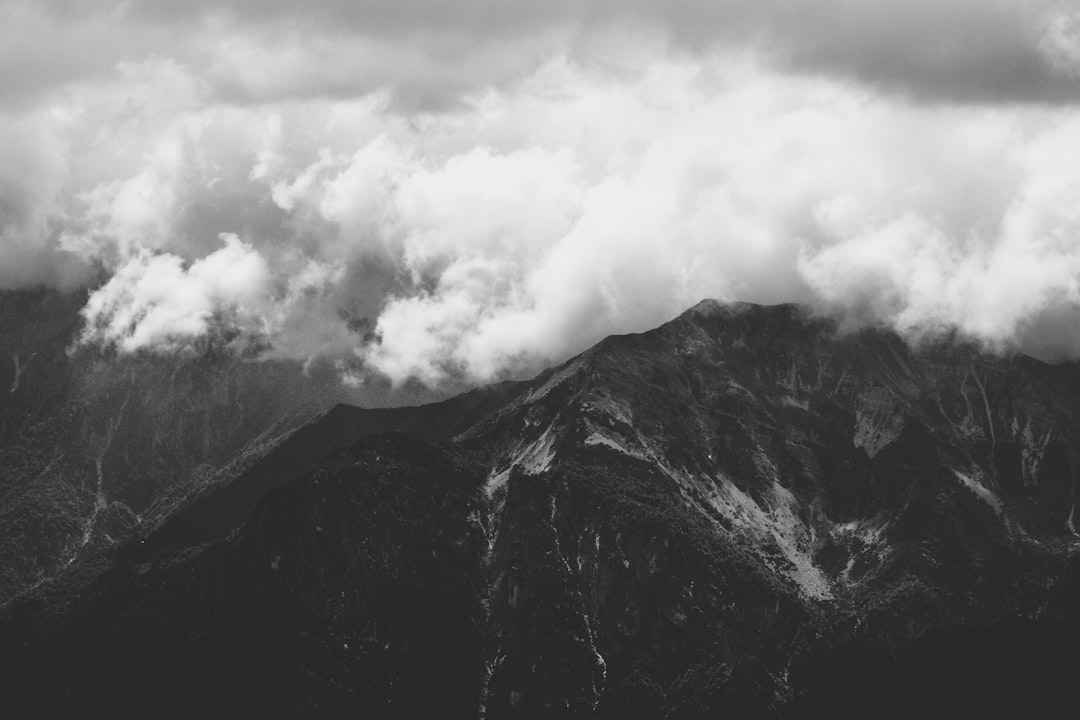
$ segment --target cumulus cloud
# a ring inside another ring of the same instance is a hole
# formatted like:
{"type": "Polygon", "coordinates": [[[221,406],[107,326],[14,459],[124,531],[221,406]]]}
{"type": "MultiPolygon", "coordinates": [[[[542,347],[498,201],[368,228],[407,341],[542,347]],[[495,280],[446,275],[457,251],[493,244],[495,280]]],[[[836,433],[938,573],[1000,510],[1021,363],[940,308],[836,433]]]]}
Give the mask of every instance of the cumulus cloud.
{"type": "Polygon", "coordinates": [[[191,340],[206,336],[215,324],[229,333],[239,333],[241,343],[265,333],[265,313],[270,277],[269,266],[254,248],[233,235],[222,235],[223,247],[185,267],[181,258],[168,253],[156,254],[142,253],[131,258],[116,270],[110,280],[92,294],[83,311],[86,323],[82,338],[86,341],[113,344],[124,353],[148,348],[173,350],[186,347],[191,340]]]}
{"type": "Polygon", "coordinates": [[[1080,354],[1069,338],[1080,323],[1080,111],[1074,106],[1076,22],[1067,5],[1051,2],[736,2],[614,3],[584,11],[579,3],[464,3],[440,24],[446,5],[326,3],[308,14],[293,3],[222,4],[125,2],[104,13],[96,3],[2,4],[24,35],[100,33],[103,41],[81,65],[62,48],[29,56],[39,66],[20,87],[0,90],[0,287],[104,281],[89,296],[83,340],[129,352],[182,349],[210,337],[283,357],[337,357],[356,383],[372,372],[400,383],[479,382],[536,371],[612,333],[646,330],[703,298],[812,302],[826,311],[912,333],[953,329],[998,348],[1022,347],[1056,357],[1080,354]],[[142,35],[161,42],[148,51],[142,35]]]}
{"type": "MultiPolygon", "coordinates": [[[[818,220],[828,241],[814,251],[804,251],[799,265],[804,277],[823,301],[882,319],[907,332],[954,328],[998,347],[1009,345],[1043,314],[1076,314],[1080,309],[1080,217],[1075,201],[1080,197],[1080,155],[1075,142],[1080,133],[1078,119],[1059,120],[1030,139],[1006,141],[996,150],[999,156],[1012,153],[1015,182],[996,222],[969,226],[965,233],[949,228],[940,216],[910,213],[895,217],[866,217],[848,197],[823,205],[818,220]]],[[[1061,349],[1076,342],[1061,337],[1048,343],[1061,349]]]]}

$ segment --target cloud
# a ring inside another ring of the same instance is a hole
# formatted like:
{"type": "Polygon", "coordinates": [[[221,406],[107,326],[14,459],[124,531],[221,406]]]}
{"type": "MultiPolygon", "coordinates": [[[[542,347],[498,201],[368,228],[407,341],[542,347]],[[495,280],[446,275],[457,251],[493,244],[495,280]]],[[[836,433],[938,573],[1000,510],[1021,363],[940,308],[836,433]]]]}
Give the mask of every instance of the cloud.
{"type": "Polygon", "coordinates": [[[769,301],[799,299],[890,324],[904,332],[949,326],[998,347],[1014,339],[1038,316],[1071,300],[1076,256],[1071,247],[1075,121],[1058,112],[922,106],[900,103],[828,81],[777,76],[752,65],[661,63],[633,83],[593,75],[557,61],[511,92],[490,94],[465,113],[441,118],[423,133],[440,140],[420,155],[421,138],[380,136],[332,170],[326,156],[295,174],[305,189],[303,202],[333,222],[355,215],[370,222],[353,236],[380,246],[396,259],[406,284],[388,295],[375,326],[380,341],[358,349],[369,365],[399,381],[414,376],[432,384],[461,374],[476,381],[562,358],[611,332],[641,330],[656,324],[702,296],[769,301]]]}
{"type": "Polygon", "coordinates": [[[669,10],[627,1],[584,12],[578,3],[492,5],[478,0],[437,26],[444,5],[389,4],[374,16],[358,4],[328,3],[303,16],[286,3],[120,4],[102,16],[99,5],[3,6],[31,37],[51,29],[64,37],[103,32],[82,68],[57,47],[53,71],[29,74],[25,87],[0,92],[0,286],[76,285],[106,274],[87,304],[85,340],[125,352],[176,351],[212,339],[285,357],[335,357],[355,383],[375,374],[397,383],[479,382],[529,373],[581,350],[608,334],[646,330],[703,298],[813,302],[826,311],[915,334],[949,327],[990,345],[1074,357],[1080,350],[1058,336],[1080,324],[1078,229],[1080,111],[1071,105],[1074,23],[1066,5],[1047,3],[860,4],[839,0],[810,4],[676,1],[669,10]],[[162,42],[152,54],[135,35],[143,28],[162,42]]]}
{"type": "MultiPolygon", "coordinates": [[[[824,0],[810,3],[785,0],[623,0],[599,3],[582,0],[473,0],[450,3],[440,0],[304,3],[242,0],[176,3],[142,0],[91,3],[57,0],[32,4],[4,2],[10,35],[2,43],[21,74],[0,79],[0,96],[16,97],[110,70],[118,61],[158,53],[198,68],[216,94],[232,101],[259,102],[314,96],[344,97],[389,88],[408,108],[444,107],[487,85],[512,83],[555,54],[565,54],[579,63],[609,64],[613,36],[659,37],[674,51],[696,56],[717,50],[758,52],[785,72],[828,75],[938,101],[1076,103],[1080,89],[1076,68],[1076,11],[1067,0],[824,0]],[[84,42],[64,42],[66,37],[80,37],[84,42]]],[[[641,55],[632,45],[622,47],[623,56],[641,55]]]]}
{"type": "Polygon", "coordinates": [[[267,331],[261,309],[266,304],[271,272],[266,262],[252,246],[231,235],[222,235],[223,247],[185,267],[181,258],[171,254],[138,254],[119,267],[108,282],[93,293],[83,311],[86,323],[82,338],[86,342],[114,345],[122,352],[133,352],[146,349],[171,350],[183,348],[193,339],[202,338],[216,328],[239,333],[242,343],[267,331]]]}
{"type": "Polygon", "coordinates": [[[60,211],[59,196],[68,171],[68,147],[60,138],[69,121],[62,112],[46,112],[32,119],[0,113],[0,271],[0,288],[27,285],[45,284],[70,289],[79,286],[89,278],[91,269],[65,241],[62,231],[52,220],[60,211]]]}
{"type": "MultiPolygon", "coordinates": [[[[1045,323],[1043,316],[1063,317],[1080,313],[1080,217],[1075,200],[1080,197],[1080,174],[1075,140],[1080,134],[1080,123],[1074,118],[1056,123],[1027,142],[1006,143],[997,153],[1014,152],[1016,182],[996,224],[970,227],[967,233],[950,232],[935,216],[907,214],[897,217],[860,217],[850,198],[841,198],[824,205],[818,221],[831,242],[803,254],[799,268],[818,296],[831,305],[869,314],[906,332],[956,328],[969,336],[1000,347],[1012,344],[1033,324],[1045,323]]],[[[1063,349],[1058,339],[1035,344],[1063,349]]]]}

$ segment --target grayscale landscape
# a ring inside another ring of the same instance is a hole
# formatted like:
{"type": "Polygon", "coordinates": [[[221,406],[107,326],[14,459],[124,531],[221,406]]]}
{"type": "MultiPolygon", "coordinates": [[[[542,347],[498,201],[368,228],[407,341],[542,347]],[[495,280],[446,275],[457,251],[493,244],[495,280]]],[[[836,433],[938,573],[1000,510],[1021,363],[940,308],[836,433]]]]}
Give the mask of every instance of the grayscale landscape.
{"type": "Polygon", "coordinates": [[[1069,717],[1076,712],[1080,648],[1080,11],[1064,0],[614,1],[200,2],[0,0],[0,715],[13,718],[339,718],[483,720],[641,720],[1069,717]]]}

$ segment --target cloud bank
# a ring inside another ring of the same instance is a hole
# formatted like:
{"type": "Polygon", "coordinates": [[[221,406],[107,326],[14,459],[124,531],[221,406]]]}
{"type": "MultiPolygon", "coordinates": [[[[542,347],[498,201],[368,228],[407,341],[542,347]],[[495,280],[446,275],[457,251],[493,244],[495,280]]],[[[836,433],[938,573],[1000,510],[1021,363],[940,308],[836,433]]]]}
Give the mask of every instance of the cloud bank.
{"type": "Polygon", "coordinates": [[[354,382],[373,372],[397,382],[480,382],[529,372],[578,352],[607,334],[652,328],[701,298],[810,302],[829,312],[914,334],[953,329],[994,347],[1076,358],[1080,317],[1080,19],[1066,4],[1047,2],[698,2],[605,4],[489,2],[392,4],[327,3],[302,14],[294,3],[2,4],[5,52],[25,52],[24,74],[0,78],[0,287],[89,285],[83,341],[127,352],[177,351],[211,337],[273,356],[346,358],[354,382]],[[93,40],[84,58],[63,40],[93,40]]]}

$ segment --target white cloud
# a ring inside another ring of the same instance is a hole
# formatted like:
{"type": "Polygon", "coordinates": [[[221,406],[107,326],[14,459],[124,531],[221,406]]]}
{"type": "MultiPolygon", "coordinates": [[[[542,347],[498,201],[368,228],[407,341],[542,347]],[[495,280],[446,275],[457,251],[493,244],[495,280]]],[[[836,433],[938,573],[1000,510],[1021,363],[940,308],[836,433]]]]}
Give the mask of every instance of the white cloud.
{"type": "Polygon", "coordinates": [[[192,340],[206,335],[216,329],[241,330],[257,335],[265,331],[262,311],[266,304],[271,280],[270,268],[255,249],[232,235],[222,235],[223,247],[185,267],[181,258],[171,254],[140,253],[119,267],[108,282],[92,294],[83,312],[86,322],[83,341],[114,345],[123,352],[183,348],[192,340]]]}
{"type": "MultiPolygon", "coordinates": [[[[643,24],[628,35],[610,27],[536,66],[538,53],[489,85],[481,68],[447,86],[451,100],[435,112],[402,105],[394,80],[371,76],[351,88],[351,73],[376,72],[348,58],[325,70],[349,34],[303,37],[285,32],[287,74],[278,77],[264,26],[233,47],[206,35],[200,50],[124,62],[0,116],[0,214],[4,255],[0,284],[9,287],[83,277],[99,262],[113,277],[90,298],[86,339],[131,351],[178,347],[225,328],[271,345],[278,354],[351,356],[393,379],[482,381],[527,372],[577,352],[609,333],[645,330],[702,298],[816,302],[843,314],[885,322],[909,333],[947,325],[998,346],[1023,338],[1050,319],[1077,314],[1080,115],[1073,108],[1015,104],[925,103],[832,74],[792,74],[744,49],[690,51],[643,24]],[[336,85],[306,94],[273,84],[313,84],[321,77],[336,85]]],[[[426,58],[444,54],[468,65],[466,48],[432,47],[426,58]]],[[[377,51],[364,61],[397,57],[404,47],[377,51]]],[[[394,71],[413,78],[425,74],[406,62],[394,71]]],[[[213,32],[240,32],[223,20],[213,32]]]]}
{"type": "MultiPolygon", "coordinates": [[[[1014,157],[1012,192],[999,218],[976,216],[982,221],[959,232],[947,230],[947,216],[922,213],[871,222],[836,233],[836,203],[846,210],[846,199],[828,205],[823,220],[840,242],[803,253],[800,270],[818,296],[831,305],[852,312],[867,313],[906,332],[955,327],[972,337],[998,346],[1011,344],[1042,313],[1080,312],[1080,215],[1076,202],[1080,197],[1080,159],[1076,142],[1080,135],[1080,125],[1075,118],[1059,119],[1028,138],[1016,139],[1004,134],[993,155],[1014,157]]],[[[960,184],[946,198],[962,204],[964,186],[960,184]]]]}

